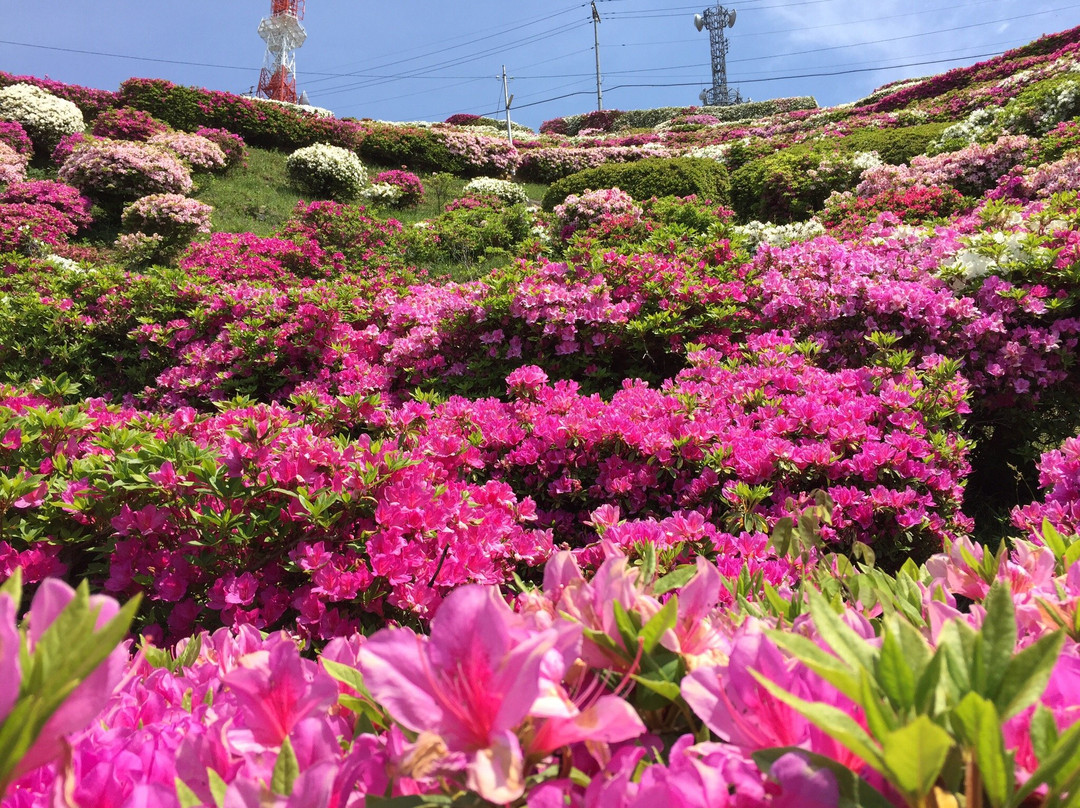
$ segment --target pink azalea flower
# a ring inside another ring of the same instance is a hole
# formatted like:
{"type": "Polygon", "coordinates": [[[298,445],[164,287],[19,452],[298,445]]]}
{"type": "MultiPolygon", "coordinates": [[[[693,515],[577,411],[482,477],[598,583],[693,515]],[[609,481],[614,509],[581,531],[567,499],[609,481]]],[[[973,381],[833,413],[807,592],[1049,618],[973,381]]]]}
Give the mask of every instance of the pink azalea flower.
{"type": "Polygon", "coordinates": [[[421,637],[406,629],[385,629],[372,636],[360,650],[361,667],[371,695],[402,725],[417,732],[428,731],[441,736],[449,752],[465,752],[468,757],[468,787],[492,802],[505,804],[521,796],[524,790],[523,753],[514,730],[522,723],[546,686],[541,672],[545,657],[551,652],[572,657],[581,632],[571,625],[530,634],[494,588],[471,585],[457,589],[444,602],[431,622],[431,637],[421,637]]]}

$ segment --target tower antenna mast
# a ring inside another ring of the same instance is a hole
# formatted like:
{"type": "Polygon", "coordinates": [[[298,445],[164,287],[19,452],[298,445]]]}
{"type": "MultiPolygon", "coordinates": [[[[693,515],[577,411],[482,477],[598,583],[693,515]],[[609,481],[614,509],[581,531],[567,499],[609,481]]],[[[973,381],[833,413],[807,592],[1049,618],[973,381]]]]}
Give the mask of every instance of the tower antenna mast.
{"type": "Polygon", "coordinates": [[[722,106],[735,104],[743,102],[738,90],[728,87],[726,72],[726,59],[728,48],[728,42],[723,29],[734,27],[737,12],[733,9],[729,10],[718,3],[715,7],[706,8],[702,13],[694,16],[694,24],[698,31],[708,28],[710,37],[712,76],[712,86],[703,90],[699,96],[700,101],[709,105],[722,106]]]}
{"type": "Polygon", "coordinates": [[[301,22],[304,15],[305,0],[271,0],[271,16],[262,19],[258,28],[259,35],[268,44],[256,94],[267,99],[297,103],[295,53],[305,42],[307,34],[301,22]]]}

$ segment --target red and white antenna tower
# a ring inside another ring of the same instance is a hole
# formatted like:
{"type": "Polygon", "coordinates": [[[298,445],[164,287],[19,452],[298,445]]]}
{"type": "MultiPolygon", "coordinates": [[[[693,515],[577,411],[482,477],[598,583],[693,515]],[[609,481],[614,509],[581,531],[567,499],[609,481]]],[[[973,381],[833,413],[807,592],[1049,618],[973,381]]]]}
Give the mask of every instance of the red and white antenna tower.
{"type": "Polygon", "coordinates": [[[307,35],[300,21],[303,19],[305,0],[271,0],[271,16],[264,18],[259,25],[258,34],[267,42],[267,49],[256,95],[270,99],[295,103],[297,99],[295,61],[295,51],[303,45],[307,35]]]}

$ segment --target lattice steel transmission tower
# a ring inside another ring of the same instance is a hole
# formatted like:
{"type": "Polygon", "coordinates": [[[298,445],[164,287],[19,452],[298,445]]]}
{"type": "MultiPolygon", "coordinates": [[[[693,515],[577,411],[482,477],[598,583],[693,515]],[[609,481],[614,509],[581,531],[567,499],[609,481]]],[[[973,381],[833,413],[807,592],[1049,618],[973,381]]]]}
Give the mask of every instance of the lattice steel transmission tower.
{"type": "Polygon", "coordinates": [[[295,51],[304,44],[307,34],[300,21],[303,19],[305,0],[271,0],[271,15],[261,20],[258,30],[260,37],[266,41],[267,48],[256,94],[265,98],[296,103],[297,97],[295,62],[295,51]]]}
{"type": "Polygon", "coordinates": [[[736,17],[736,11],[726,9],[718,3],[715,7],[706,8],[702,13],[694,16],[694,24],[698,31],[708,28],[710,37],[712,73],[712,87],[702,90],[698,98],[705,104],[719,106],[737,104],[743,101],[739,91],[728,86],[726,72],[726,59],[728,48],[728,42],[723,29],[733,27],[736,17]]]}

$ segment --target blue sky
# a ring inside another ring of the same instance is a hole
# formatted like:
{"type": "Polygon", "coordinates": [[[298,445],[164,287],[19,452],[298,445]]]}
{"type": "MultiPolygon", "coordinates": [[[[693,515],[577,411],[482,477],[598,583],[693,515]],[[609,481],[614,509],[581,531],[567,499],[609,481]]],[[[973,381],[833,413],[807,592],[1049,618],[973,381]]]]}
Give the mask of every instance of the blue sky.
{"type": "MultiPolygon", "coordinates": [[[[507,66],[516,120],[534,127],[547,118],[595,109],[595,60],[589,6],[579,0],[476,0],[471,2],[308,0],[304,22],[309,38],[297,54],[298,83],[313,103],[342,115],[392,120],[441,120],[456,112],[493,113],[502,107],[501,66],[507,66]]],[[[745,96],[755,100],[813,94],[822,106],[857,100],[878,86],[897,79],[935,74],[1080,23],[1080,0],[732,0],[739,17],[729,34],[728,79],[745,96]]],[[[112,90],[130,76],[151,77],[243,93],[257,82],[265,46],[255,30],[270,8],[270,0],[81,0],[0,0],[0,69],[112,90]]],[[[605,108],[625,109],[696,104],[699,91],[711,83],[708,32],[697,33],[691,19],[706,6],[679,0],[597,0],[605,108]]]]}

